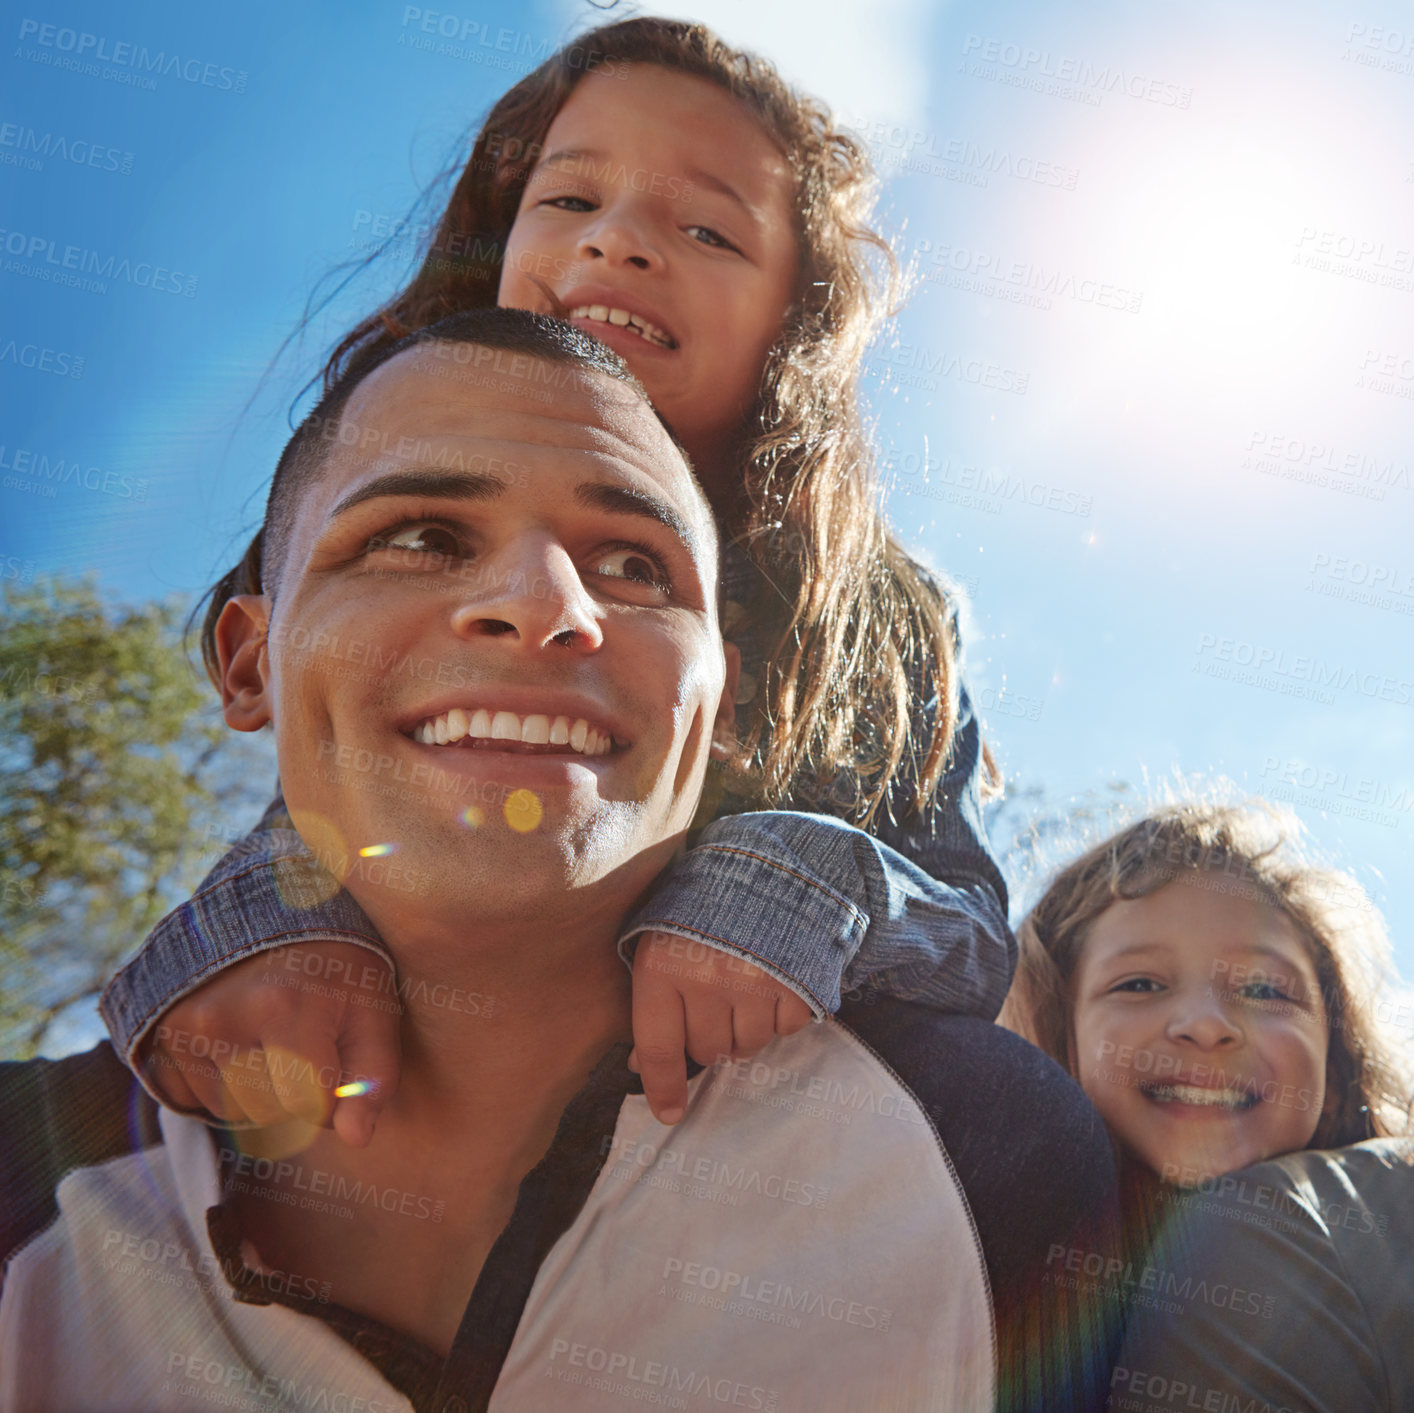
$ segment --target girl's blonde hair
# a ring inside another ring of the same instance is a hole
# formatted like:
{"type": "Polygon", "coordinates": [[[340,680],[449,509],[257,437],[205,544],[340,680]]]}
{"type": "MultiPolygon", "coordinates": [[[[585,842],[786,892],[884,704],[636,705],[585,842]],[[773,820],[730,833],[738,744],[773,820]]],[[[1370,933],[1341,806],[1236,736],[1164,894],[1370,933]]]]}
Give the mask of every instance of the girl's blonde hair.
{"type": "Polygon", "coordinates": [[[1115,901],[1145,897],[1177,879],[1196,879],[1257,900],[1281,912],[1294,924],[1315,966],[1329,1028],[1325,1107],[1310,1147],[1331,1148],[1408,1131],[1410,1094],[1407,1064],[1377,1018],[1378,986],[1392,974],[1382,918],[1352,878],[1312,863],[1301,846],[1299,823],[1261,800],[1238,805],[1188,802],[1160,807],[1079,857],[1060,872],[1017,931],[1020,953],[1017,975],[1000,1020],[1072,1069],[1073,979],[1092,924],[1115,901]]]}
{"type": "MultiPolygon", "coordinates": [[[[324,369],[325,392],[391,342],[459,311],[496,304],[506,241],[552,120],[586,73],[621,74],[626,63],[653,64],[710,81],[733,95],[780,146],[794,174],[800,272],[784,328],[767,358],[758,399],[740,432],[741,493],[722,513],[725,535],[740,542],[760,571],[765,601],[751,606],[772,643],[754,717],[735,764],[744,784],[766,804],[828,800],[862,824],[886,801],[921,810],[934,793],[946,767],[958,713],[955,623],[948,598],[893,539],[881,515],[880,487],[857,401],[862,358],[897,290],[897,265],[885,240],[869,226],[876,185],[870,158],[859,142],[835,126],[828,108],[791,90],[768,61],[728,46],[703,25],[641,16],[591,30],[560,49],[492,106],[413,280],[338,342],[324,369]],[[914,739],[913,706],[918,705],[926,739],[914,739]]],[[[259,592],[260,545],[212,591],[208,630],[232,593],[259,592]]],[[[1000,780],[987,753],[987,785],[996,792],[1000,780]]]]}

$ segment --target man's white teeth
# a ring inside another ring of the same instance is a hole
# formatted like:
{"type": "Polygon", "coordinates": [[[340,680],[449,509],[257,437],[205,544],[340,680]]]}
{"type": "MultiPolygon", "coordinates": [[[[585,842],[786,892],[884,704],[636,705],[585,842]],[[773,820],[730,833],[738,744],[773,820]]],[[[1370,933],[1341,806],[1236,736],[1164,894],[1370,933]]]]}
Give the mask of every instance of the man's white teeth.
{"type": "Polygon", "coordinates": [[[568,745],[573,751],[587,755],[607,754],[613,744],[611,736],[590,726],[587,720],[541,714],[531,714],[523,717],[508,711],[497,711],[494,716],[485,709],[469,710],[454,708],[420,724],[413,732],[414,739],[423,744],[454,745],[465,738],[514,741],[536,745],[568,745]]]}
{"type": "Polygon", "coordinates": [[[1180,1083],[1151,1086],[1148,1090],[1150,1097],[1159,1102],[1173,1102],[1201,1106],[1235,1108],[1249,1107],[1256,1097],[1247,1090],[1231,1088],[1214,1089],[1180,1083]]]}
{"type": "Polygon", "coordinates": [[[589,306],[581,306],[570,311],[569,318],[586,318],[595,322],[608,323],[617,327],[629,327],[646,340],[660,347],[669,348],[674,346],[673,341],[667,333],[640,316],[618,308],[597,304],[589,306]]]}

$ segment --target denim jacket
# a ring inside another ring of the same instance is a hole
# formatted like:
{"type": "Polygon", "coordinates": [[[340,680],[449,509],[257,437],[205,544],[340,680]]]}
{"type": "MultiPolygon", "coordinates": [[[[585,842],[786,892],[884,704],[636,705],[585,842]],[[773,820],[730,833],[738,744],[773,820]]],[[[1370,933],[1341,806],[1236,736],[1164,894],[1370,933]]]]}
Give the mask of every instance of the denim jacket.
{"type": "MultiPolygon", "coordinates": [[[[818,1018],[839,1008],[842,990],[889,995],[944,1011],[994,1019],[1009,988],[1016,948],[1007,921],[1005,885],[987,839],[980,809],[981,745],[979,725],[964,687],[949,768],[928,809],[920,815],[895,804],[892,821],[879,810],[872,835],[827,814],[763,811],[723,813],[699,833],[621,934],[620,953],[629,961],[634,939],[646,929],[672,933],[737,955],[763,968],[806,1000],[818,1018]]],[[[191,899],[161,920],[138,953],[110,982],[99,1007],[118,1051],[134,1068],[138,1046],[163,1012],[236,961],[284,944],[329,941],[357,942],[393,964],[368,917],[309,854],[277,798],[256,828],[217,864],[191,899]]],[[[729,633],[742,652],[741,710],[749,711],[766,656],[760,633],[737,606],[760,590],[755,568],[743,555],[729,548],[722,564],[729,633]]],[[[924,737],[935,703],[915,700],[915,735],[924,737]]],[[[743,802],[728,795],[722,809],[741,811],[743,802]]]]}

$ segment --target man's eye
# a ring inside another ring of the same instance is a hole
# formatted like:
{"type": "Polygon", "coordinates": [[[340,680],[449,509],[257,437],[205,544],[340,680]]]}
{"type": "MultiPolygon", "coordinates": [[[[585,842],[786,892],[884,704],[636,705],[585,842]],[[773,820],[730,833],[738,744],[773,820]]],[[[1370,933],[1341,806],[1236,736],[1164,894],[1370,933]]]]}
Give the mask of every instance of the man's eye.
{"type": "Polygon", "coordinates": [[[423,559],[431,563],[463,556],[465,552],[463,544],[456,533],[445,526],[427,523],[399,527],[375,536],[368,542],[370,551],[387,551],[410,559],[423,559]]]}
{"type": "Polygon", "coordinates": [[[636,547],[620,547],[600,554],[593,562],[595,572],[605,577],[620,579],[642,584],[664,591],[670,588],[669,578],[664,568],[655,555],[636,547]]]}

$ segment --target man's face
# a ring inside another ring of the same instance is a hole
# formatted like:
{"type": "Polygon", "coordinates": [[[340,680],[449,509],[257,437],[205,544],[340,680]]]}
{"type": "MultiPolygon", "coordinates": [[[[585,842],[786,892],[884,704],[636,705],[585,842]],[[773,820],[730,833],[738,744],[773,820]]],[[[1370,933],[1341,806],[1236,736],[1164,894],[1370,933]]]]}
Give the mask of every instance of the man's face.
{"type": "Polygon", "coordinates": [[[583,908],[625,906],[665,863],[694,814],[715,721],[731,709],[714,606],[715,548],[710,521],[683,462],[649,408],[626,386],[600,374],[501,353],[491,374],[488,351],[460,344],[405,351],[365,379],[340,419],[342,444],[329,447],[325,471],[300,499],[263,651],[249,653],[258,685],[237,701],[227,672],[228,721],[247,729],[273,719],[284,797],[302,835],[382,927],[398,918],[584,916],[583,908]]]}

